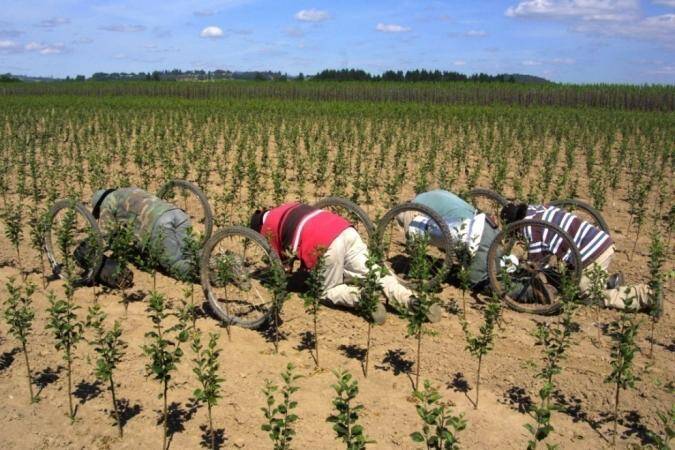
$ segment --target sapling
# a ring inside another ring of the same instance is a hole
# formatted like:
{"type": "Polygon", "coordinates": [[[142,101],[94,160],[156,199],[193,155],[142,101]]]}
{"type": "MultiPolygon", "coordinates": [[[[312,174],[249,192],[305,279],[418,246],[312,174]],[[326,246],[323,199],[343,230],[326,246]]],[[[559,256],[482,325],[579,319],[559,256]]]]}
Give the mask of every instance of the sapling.
{"type": "Polygon", "coordinates": [[[45,236],[48,231],[49,225],[49,215],[45,212],[38,212],[37,209],[29,221],[31,246],[33,249],[39,253],[41,273],[42,283],[43,289],[46,288],[46,279],[44,259],[45,247],[45,236]]]}
{"type": "Polygon", "coordinates": [[[262,408],[266,422],[261,426],[261,430],[267,432],[269,437],[272,442],[274,450],[289,450],[292,441],[296,433],[293,427],[295,422],[300,418],[293,412],[297,406],[297,401],[293,400],[293,395],[300,389],[295,383],[301,376],[294,372],[295,366],[289,362],[285,371],[281,373],[283,384],[280,392],[278,386],[268,379],[265,380],[265,386],[262,391],[266,400],[266,406],[262,408]],[[277,391],[282,395],[280,400],[276,398],[277,391]]]}
{"type": "Polygon", "coordinates": [[[407,237],[406,249],[410,257],[410,267],[409,277],[416,282],[417,290],[415,297],[410,300],[415,302],[414,307],[410,307],[402,311],[402,316],[408,320],[407,331],[407,337],[415,336],[417,340],[417,351],[416,374],[415,389],[419,388],[420,365],[421,355],[421,345],[422,335],[427,332],[424,326],[427,320],[427,316],[430,309],[439,300],[432,291],[429,281],[431,277],[431,263],[427,256],[427,250],[430,240],[427,234],[415,235],[407,237]]]}
{"type": "Polygon", "coordinates": [[[482,361],[485,356],[492,350],[494,341],[494,330],[501,312],[501,303],[498,298],[492,297],[483,310],[483,324],[480,326],[478,335],[473,335],[469,329],[469,324],[464,315],[460,316],[460,320],[467,344],[465,348],[471,355],[478,359],[476,382],[476,398],[474,404],[474,408],[478,409],[480,381],[482,361]]]}
{"type": "Polygon", "coordinates": [[[194,333],[191,347],[195,355],[193,361],[195,365],[193,369],[201,387],[194,390],[194,395],[197,400],[206,403],[207,407],[209,427],[209,432],[211,439],[211,445],[212,449],[216,450],[216,442],[212,417],[212,409],[217,405],[218,401],[221,397],[221,385],[224,379],[219,376],[219,362],[218,360],[221,350],[218,346],[219,335],[214,333],[210,333],[208,343],[205,347],[201,342],[201,332],[194,333]]]}
{"type": "Polygon", "coordinates": [[[29,282],[22,286],[15,286],[14,282],[14,278],[9,278],[6,284],[6,288],[8,293],[8,297],[4,302],[5,307],[4,316],[6,322],[9,328],[8,332],[12,335],[21,343],[22,349],[25,359],[30,399],[31,404],[36,400],[33,394],[32,381],[32,374],[29,361],[27,346],[28,338],[32,331],[32,326],[35,315],[35,311],[32,305],[32,296],[37,286],[29,282]]]}
{"type": "Polygon", "coordinates": [[[135,262],[137,266],[151,273],[153,280],[153,291],[156,291],[156,286],[157,272],[162,263],[164,256],[163,237],[161,231],[156,234],[151,233],[147,233],[143,235],[140,241],[140,252],[136,252],[135,262]]]}
{"type": "Polygon", "coordinates": [[[648,294],[651,307],[649,312],[651,318],[650,341],[650,345],[649,358],[653,356],[654,335],[655,325],[662,313],[661,298],[663,294],[663,286],[664,274],[662,271],[662,267],[666,259],[665,250],[660,234],[657,231],[653,233],[651,240],[648,265],[650,273],[650,277],[648,285],[649,289],[648,294]]]}
{"type": "Polygon", "coordinates": [[[371,333],[374,322],[373,314],[374,314],[380,301],[380,294],[381,290],[379,281],[383,274],[383,269],[379,262],[379,258],[375,252],[369,255],[366,261],[367,272],[364,278],[360,282],[359,302],[357,303],[357,307],[360,314],[368,324],[365,359],[363,367],[364,374],[367,378],[369,362],[369,354],[371,343],[371,333]]]}
{"type": "Polygon", "coordinates": [[[92,346],[97,355],[94,371],[96,378],[102,382],[108,384],[111,395],[115,420],[118,428],[119,436],[123,438],[123,421],[119,409],[116,396],[114,376],[118,366],[124,356],[127,345],[121,338],[122,334],[122,330],[119,322],[115,321],[111,329],[106,329],[104,323],[106,319],[106,315],[101,309],[100,305],[95,304],[89,308],[85,325],[93,330],[94,336],[89,342],[92,346]]]}
{"type": "Polygon", "coordinates": [[[600,307],[605,304],[607,297],[605,290],[608,276],[607,273],[600,265],[593,263],[591,267],[586,269],[585,274],[589,281],[589,285],[585,293],[588,299],[595,309],[596,315],[597,339],[599,343],[600,340],[600,307]]]}
{"type": "MultiPolygon", "coordinates": [[[[554,377],[562,372],[561,362],[566,356],[566,352],[572,344],[572,334],[575,330],[573,319],[578,305],[574,302],[579,288],[564,272],[561,278],[561,298],[563,305],[563,312],[560,319],[555,323],[539,323],[534,333],[537,345],[541,345],[543,364],[536,378],[543,380],[543,384],[538,393],[540,402],[537,406],[532,406],[528,412],[534,420],[535,424],[526,424],[525,427],[533,437],[528,442],[528,450],[534,450],[540,441],[544,441],[554,429],[550,422],[552,411],[556,409],[556,405],[551,405],[551,397],[555,389],[554,377]]],[[[547,448],[555,448],[555,445],[547,444],[547,448]]]]}
{"type": "Polygon", "coordinates": [[[72,280],[73,272],[73,263],[72,256],[75,245],[75,237],[77,214],[73,205],[71,205],[65,212],[59,227],[57,229],[57,245],[63,258],[63,266],[58,269],[65,273],[67,282],[68,281],[72,280]]]}
{"type": "Polygon", "coordinates": [[[675,404],[672,404],[669,410],[663,411],[658,411],[657,414],[658,420],[662,429],[661,434],[655,432],[649,431],[647,433],[650,438],[653,441],[654,445],[647,448],[654,448],[658,450],[671,450],[671,442],[675,437],[675,404]]]}
{"type": "Polygon", "coordinates": [[[69,406],[69,417],[73,422],[75,418],[75,412],[72,401],[72,363],[75,358],[73,353],[83,336],[84,326],[83,322],[78,319],[76,312],[80,308],[74,304],[71,300],[58,299],[52,291],[47,294],[50,306],[48,310],[49,317],[46,328],[51,329],[54,336],[55,344],[55,349],[63,351],[63,357],[67,365],[68,398],[69,406]]]}
{"type": "Polygon", "coordinates": [[[605,380],[605,383],[613,383],[614,387],[613,437],[612,442],[615,447],[616,443],[618,416],[620,404],[620,391],[635,387],[635,382],[639,380],[633,371],[633,365],[635,354],[640,350],[635,342],[639,327],[639,323],[634,322],[632,318],[626,314],[622,314],[619,319],[610,324],[610,329],[613,341],[611,352],[611,366],[612,370],[605,380]]]}
{"type": "MultiPolygon", "coordinates": [[[[134,261],[137,253],[135,248],[136,238],[131,223],[124,221],[117,222],[115,226],[111,231],[108,238],[108,246],[113,258],[118,262],[117,271],[120,272],[126,269],[130,262],[134,261]]],[[[122,283],[122,300],[124,307],[125,317],[128,309],[127,283],[122,283]]],[[[120,275],[118,273],[114,275],[120,275]]]]}
{"type": "Polygon", "coordinates": [[[171,327],[166,326],[165,321],[169,317],[168,306],[165,298],[161,293],[151,292],[148,306],[146,310],[155,328],[144,335],[151,343],[142,346],[143,351],[151,359],[146,366],[146,375],[151,376],[162,384],[163,410],[162,414],[163,430],[163,449],[166,449],[166,441],[168,428],[167,405],[167,395],[172,375],[183,355],[183,351],[179,344],[186,342],[188,338],[188,333],[185,328],[185,323],[180,321],[171,327]]]}
{"type": "Polygon", "coordinates": [[[2,218],[5,226],[5,235],[8,241],[11,243],[15,250],[17,258],[17,265],[20,271],[23,271],[22,267],[20,249],[20,245],[23,237],[22,220],[21,208],[14,205],[5,209],[2,214],[2,218]]]}
{"type": "Polygon", "coordinates": [[[412,393],[417,401],[416,410],[423,423],[421,431],[414,431],[410,436],[413,442],[426,445],[428,450],[459,449],[459,440],[456,434],[466,428],[467,422],[464,418],[464,414],[456,415],[452,415],[452,403],[445,401],[441,401],[441,396],[438,392],[437,388],[433,387],[429,381],[425,379],[424,384],[424,390],[417,390],[412,393]]]}
{"type": "Polygon", "coordinates": [[[376,443],[366,436],[362,425],[359,424],[359,415],[365,407],[361,404],[354,404],[353,402],[357,395],[359,390],[357,381],[352,379],[352,375],[346,371],[334,371],[334,374],[337,378],[337,383],[332,386],[336,393],[332,401],[334,408],[334,412],[325,420],[333,425],[333,429],[336,434],[336,439],[343,441],[347,450],[360,450],[365,449],[368,444],[376,443]]]}
{"type": "Polygon", "coordinates": [[[319,366],[319,357],[318,319],[318,313],[320,306],[320,302],[324,295],[324,288],[325,280],[324,276],[326,267],[325,258],[325,250],[321,249],[316,251],[319,253],[316,265],[310,271],[305,283],[307,288],[301,295],[304,302],[305,311],[312,316],[313,322],[314,346],[314,352],[313,356],[317,369],[319,366]]]}
{"type": "Polygon", "coordinates": [[[270,259],[270,264],[268,280],[273,297],[273,309],[272,313],[273,323],[271,324],[274,328],[274,350],[275,354],[278,353],[279,341],[279,330],[280,314],[284,303],[290,296],[287,285],[287,276],[282,265],[270,259]]]}

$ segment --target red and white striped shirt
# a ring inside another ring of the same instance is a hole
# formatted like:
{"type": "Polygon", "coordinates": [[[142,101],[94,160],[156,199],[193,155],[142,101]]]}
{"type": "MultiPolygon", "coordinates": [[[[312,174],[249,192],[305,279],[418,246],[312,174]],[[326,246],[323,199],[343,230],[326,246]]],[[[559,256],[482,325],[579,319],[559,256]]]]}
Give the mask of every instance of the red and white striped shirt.
{"type": "MultiPolygon", "coordinates": [[[[525,219],[539,220],[556,225],[568,234],[572,239],[580,254],[583,268],[589,265],[599,256],[614,244],[612,238],[601,229],[558,207],[542,205],[529,205],[525,219]]],[[[570,260],[571,252],[558,234],[542,227],[528,226],[525,230],[526,237],[530,240],[528,251],[532,255],[544,253],[552,253],[566,261],[570,260]]]]}
{"type": "Polygon", "coordinates": [[[340,233],[352,226],[347,220],[336,214],[315,208],[305,204],[295,203],[288,203],[272,209],[265,214],[260,233],[267,238],[273,250],[282,258],[289,253],[298,257],[305,268],[310,269],[315,266],[321,249],[326,250],[340,233]]]}

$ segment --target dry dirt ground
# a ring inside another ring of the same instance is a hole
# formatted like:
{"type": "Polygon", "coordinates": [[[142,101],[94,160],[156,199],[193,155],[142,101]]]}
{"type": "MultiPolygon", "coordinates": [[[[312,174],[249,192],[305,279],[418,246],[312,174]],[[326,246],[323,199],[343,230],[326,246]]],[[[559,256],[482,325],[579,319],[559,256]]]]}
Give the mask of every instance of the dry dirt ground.
{"type": "MultiPolygon", "coordinates": [[[[376,441],[371,448],[415,448],[408,435],[421,426],[410,396],[414,377],[415,341],[405,337],[405,321],[391,315],[383,326],[374,328],[370,375],[363,377],[360,358],[366,339],[366,324],[350,312],[323,307],[319,317],[321,369],[316,371],[310,352],[304,348],[305,334],[311,330],[311,318],[306,314],[296,293],[284,308],[280,354],[273,354],[271,343],[259,332],[234,327],[230,342],[224,330],[208,313],[196,322],[203,332],[220,332],[223,397],[213,414],[221,448],[271,449],[266,433],[261,431],[263,398],[261,391],[266,377],[280,382],[278,375],[289,361],[296,365],[299,374],[297,435],[293,448],[320,449],[341,448],[325,418],[331,413],[333,369],[346,368],[360,383],[358,399],[365,407],[362,419],[367,435],[376,441]]],[[[125,437],[119,440],[110,412],[110,397],[105,387],[96,383],[91,364],[92,351],[86,343],[79,344],[73,375],[78,417],[72,425],[67,417],[66,375],[63,362],[45,328],[47,301],[42,289],[34,298],[37,315],[29,349],[39,402],[29,405],[24,363],[17,342],[8,335],[4,321],[0,327],[0,423],[0,449],[91,448],[159,448],[161,444],[159,384],[145,376],[144,335],[151,327],[142,298],[130,304],[126,316],[118,294],[102,294],[98,300],[110,319],[120,319],[129,348],[117,375],[117,392],[125,406],[125,437]]],[[[479,407],[474,409],[476,361],[465,351],[464,338],[457,316],[447,313],[441,322],[429,327],[436,335],[423,338],[421,376],[432,381],[468,420],[468,427],[458,435],[463,448],[525,449],[528,435],[523,425],[532,421],[525,411],[529,403],[536,402],[540,381],[534,378],[541,357],[531,334],[538,320],[553,320],[505,310],[503,328],[499,330],[494,349],[484,360],[479,407]]],[[[596,311],[583,307],[576,318],[579,328],[562,373],[557,379],[557,398],[566,409],[553,415],[554,432],[548,441],[564,448],[611,449],[611,419],[613,387],[602,382],[609,373],[610,337],[595,325],[596,311]]],[[[639,380],[635,389],[622,393],[619,449],[648,444],[648,431],[660,431],[656,413],[670,408],[674,399],[663,387],[673,382],[675,341],[672,288],[666,292],[665,314],[658,325],[653,359],[647,358],[648,315],[639,315],[643,322],[638,341],[642,351],[635,360],[639,380]]],[[[200,448],[205,440],[206,408],[190,400],[197,383],[191,369],[192,352],[188,349],[170,391],[170,449],[200,448]]],[[[619,248],[613,267],[624,270],[630,282],[646,279],[646,237],[632,263],[624,250],[632,248],[632,236],[626,237],[627,215],[624,210],[608,218],[619,248]]],[[[0,282],[20,273],[11,263],[13,252],[6,240],[0,240],[0,282]]],[[[160,277],[157,289],[174,299],[180,298],[183,286],[168,278],[160,277]]],[[[79,288],[75,296],[82,315],[94,300],[94,288],[79,288]]],[[[150,275],[136,271],[134,290],[145,296],[152,287],[150,275]]],[[[481,317],[479,300],[469,297],[468,320],[478,328],[481,317]]],[[[448,286],[441,296],[446,303],[455,298],[461,305],[461,291],[448,286]]],[[[599,315],[601,325],[618,318],[617,311],[602,310],[599,315]]],[[[26,266],[38,267],[38,259],[25,247],[26,266]]],[[[47,289],[63,296],[63,282],[51,281],[47,289]]],[[[40,275],[35,271],[28,278],[40,286],[40,275]]]]}

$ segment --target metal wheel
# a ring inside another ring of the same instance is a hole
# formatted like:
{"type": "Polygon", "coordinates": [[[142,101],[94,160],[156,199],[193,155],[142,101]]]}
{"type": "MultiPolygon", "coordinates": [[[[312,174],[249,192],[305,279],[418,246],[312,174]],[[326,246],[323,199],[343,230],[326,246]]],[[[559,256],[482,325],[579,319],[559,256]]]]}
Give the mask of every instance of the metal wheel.
{"type": "Polygon", "coordinates": [[[499,193],[485,188],[474,188],[468,192],[469,201],[475,208],[489,216],[495,223],[499,227],[501,227],[500,214],[502,208],[507,205],[509,201],[499,193]]]}
{"type": "Polygon", "coordinates": [[[173,179],[164,184],[159,190],[156,196],[164,200],[176,202],[176,205],[182,208],[190,217],[195,231],[202,233],[204,243],[211,237],[213,230],[213,213],[207,198],[203,191],[195,184],[186,180],[178,179],[173,179]],[[201,208],[201,215],[195,212],[201,208]],[[193,196],[188,195],[189,193],[193,196]]]}
{"type": "Polygon", "coordinates": [[[367,236],[369,242],[372,240],[375,233],[375,227],[368,215],[362,208],[350,200],[340,197],[328,197],[319,200],[312,205],[313,207],[330,211],[340,215],[349,220],[361,236],[367,236]]]}
{"type": "Polygon", "coordinates": [[[219,230],[206,242],[200,261],[200,272],[202,288],[213,312],[217,317],[227,323],[247,328],[259,328],[275,313],[273,292],[269,286],[273,269],[281,269],[281,262],[262,235],[246,227],[230,226],[219,230]]]}
{"type": "Polygon", "coordinates": [[[451,236],[446,222],[433,210],[424,205],[412,202],[396,205],[382,217],[378,223],[376,234],[378,244],[382,253],[385,265],[390,272],[399,278],[404,285],[414,288],[416,283],[409,276],[410,268],[410,258],[406,252],[407,244],[406,230],[404,229],[405,217],[409,220],[415,217],[422,216],[428,218],[428,229],[435,228],[440,232],[440,242],[436,242],[439,246],[429,245],[427,255],[432,263],[432,277],[430,281],[431,286],[439,286],[448,274],[452,259],[451,236]]]}
{"type": "Polygon", "coordinates": [[[45,248],[53,273],[63,279],[67,278],[70,270],[72,282],[76,285],[88,284],[93,282],[102,265],[105,245],[97,222],[87,208],[79,202],[67,199],[57,200],[48,212],[49,219],[45,237],[45,248]]]}
{"type": "Polygon", "coordinates": [[[561,309],[559,294],[565,281],[578,285],[582,274],[581,257],[571,237],[560,228],[549,223],[537,220],[520,220],[508,226],[497,235],[488,252],[488,274],[492,291],[503,299],[508,306],[516,311],[544,315],[556,314],[561,309]],[[565,256],[559,258],[549,251],[542,251],[532,246],[532,242],[539,241],[542,235],[556,248],[552,249],[565,256]],[[509,259],[510,255],[517,257],[517,264],[513,259],[509,259]]]}
{"type": "Polygon", "coordinates": [[[579,217],[579,218],[592,224],[603,230],[605,233],[610,234],[609,228],[606,222],[600,212],[584,201],[577,199],[563,199],[549,202],[549,206],[555,206],[565,210],[579,217]]]}

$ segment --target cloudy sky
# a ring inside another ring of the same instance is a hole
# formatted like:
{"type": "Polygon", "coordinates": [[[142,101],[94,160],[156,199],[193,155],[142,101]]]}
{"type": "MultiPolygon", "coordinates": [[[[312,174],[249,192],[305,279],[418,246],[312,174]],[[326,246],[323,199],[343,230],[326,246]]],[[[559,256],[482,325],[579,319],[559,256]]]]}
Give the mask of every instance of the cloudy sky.
{"type": "Polygon", "coordinates": [[[4,0],[0,17],[0,71],[32,75],[59,76],[119,71],[135,72],[177,68],[185,69],[278,70],[290,73],[314,73],[325,68],[355,67],[378,73],[384,70],[420,68],[493,73],[529,73],[564,82],[584,82],[675,83],[675,0],[482,0],[460,1],[394,0],[287,1],[283,0],[4,0]]]}

